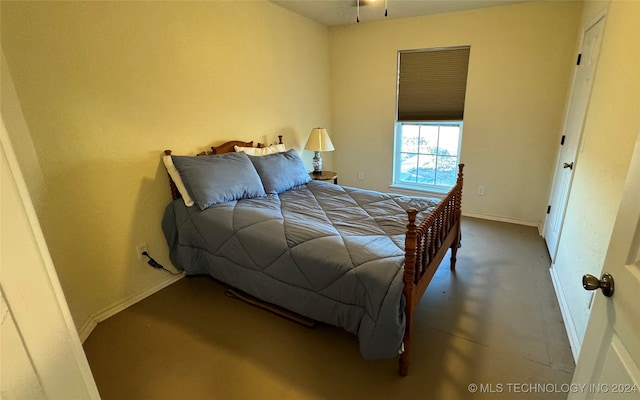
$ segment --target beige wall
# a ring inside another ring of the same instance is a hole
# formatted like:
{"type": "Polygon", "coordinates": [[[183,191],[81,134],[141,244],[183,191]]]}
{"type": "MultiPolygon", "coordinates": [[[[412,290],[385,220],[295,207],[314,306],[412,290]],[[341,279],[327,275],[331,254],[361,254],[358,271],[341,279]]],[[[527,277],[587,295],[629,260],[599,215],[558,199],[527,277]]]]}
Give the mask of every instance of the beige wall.
{"type": "MultiPolygon", "coordinates": [[[[302,149],[312,126],[330,126],[328,29],[265,1],[247,2],[1,2],[1,36],[3,53],[2,110],[12,137],[20,158],[29,158],[21,163],[34,171],[26,176],[30,190],[41,191],[35,200],[38,215],[75,322],[83,335],[90,331],[97,315],[105,314],[170,281],[166,273],[152,269],[136,257],[135,246],[145,241],[159,262],[169,265],[166,243],[160,229],[161,216],[170,199],[166,174],[160,160],[161,151],[170,147],[177,153],[191,153],[233,138],[273,142],[282,133],[289,148],[302,149]],[[45,184],[40,190],[37,176],[41,173],[45,184]],[[4,80],[7,67],[13,79],[4,80]],[[30,156],[34,148],[38,159],[30,156]]],[[[312,153],[301,151],[309,167],[312,153]]]]}
{"type": "Polygon", "coordinates": [[[331,29],[331,95],[333,136],[336,149],[334,162],[342,183],[387,191],[392,177],[393,129],[395,116],[397,55],[398,50],[464,45],[471,46],[461,159],[467,165],[463,209],[465,213],[534,225],[540,225],[546,209],[556,149],[561,133],[563,116],[575,53],[576,37],[582,4],[578,2],[539,2],[414,18],[357,24],[331,29]],[[477,196],[477,186],[485,186],[485,196],[477,196]],[[360,181],[356,178],[361,171],[365,173],[365,180],[360,181]]]}
{"type": "Polygon", "coordinates": [[[553,272],[557,276],[556,285],[565,301],[565,323],[573,341],[575,356],[581,345],[589,314],[590,301],[593,294],[581,289],[581,277],[587,273],[600,276],[629,165],[633,148],[640,131],[640,54],[637,47],[640,42],[640,2],[628,1],[588,2],[582,20],[583,27],[587,28],[598,14],[606,11],[605,28],[598,66],[594,80],[574,177],[553,272]]]}

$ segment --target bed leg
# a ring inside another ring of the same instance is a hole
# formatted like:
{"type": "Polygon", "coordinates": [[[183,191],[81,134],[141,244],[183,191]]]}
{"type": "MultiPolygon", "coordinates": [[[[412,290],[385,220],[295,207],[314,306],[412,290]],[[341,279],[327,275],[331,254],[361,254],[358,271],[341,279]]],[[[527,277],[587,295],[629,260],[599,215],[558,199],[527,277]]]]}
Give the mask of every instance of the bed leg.
{"type": "Polygon", "coordinates": [[[405,377],[407,376],[408,372],[409,363],[408,362],[408,357],[405,357],[404,354],[400,356],[399,367],[399,372],[400,376],[405,377]]]}
{"type": "Polygon", "coordinates": [[[451,248],[451,254],[450,265],[450,269],[453,271],[455,271],[455,267],[457,259],[456,260],[457,246],[455,246],[451,248]]]}
{"type": "Polygon", "coordinates": [[[451,248],[450,270],[455,271],[455,267],[457,259],[457,251],[461,246],[461,232],[459,226],[458,227],[458,232],[457,239],[452,243],[451,248]]]}

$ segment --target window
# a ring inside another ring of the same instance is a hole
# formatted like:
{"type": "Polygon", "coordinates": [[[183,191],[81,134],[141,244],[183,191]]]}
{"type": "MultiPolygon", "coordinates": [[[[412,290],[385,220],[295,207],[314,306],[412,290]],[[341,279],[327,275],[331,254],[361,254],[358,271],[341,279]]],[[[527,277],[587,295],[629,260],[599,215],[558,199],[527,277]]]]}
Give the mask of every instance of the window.
{"type": "Polygon", "coordinates": [[[456,182],[461,140],[462,122],[398,122],[396,126],[396,149],[395,184],[436,189],[440,188],[445,189],[453,186],[456,182]]]}
{"type": "Polygon", "coordinates": [[[470,50],[470,46],[421,50],[401,51],[398,56],[398,78],[397,121],[395,125],[394,162],[393,185],[425,190],[444,191],[455,185],[459,161],[462,133],[467,74],[470,50]]]}

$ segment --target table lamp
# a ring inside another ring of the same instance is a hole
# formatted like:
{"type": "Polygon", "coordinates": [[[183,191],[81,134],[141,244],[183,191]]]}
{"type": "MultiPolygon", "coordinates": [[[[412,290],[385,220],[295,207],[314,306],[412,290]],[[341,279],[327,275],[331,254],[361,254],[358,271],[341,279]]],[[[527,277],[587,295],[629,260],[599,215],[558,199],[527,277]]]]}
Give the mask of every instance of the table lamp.
{"type": "Polygon", "coordinates": [[[310,150],[315,152],[313,159],[313,174],[322,174],[322,160],[320,152],[327,151],[333,151],[334,147],[327,132],[325,128],[313,128],[310,134],[307,142],[305,146],[305,150],[310,150]]]}

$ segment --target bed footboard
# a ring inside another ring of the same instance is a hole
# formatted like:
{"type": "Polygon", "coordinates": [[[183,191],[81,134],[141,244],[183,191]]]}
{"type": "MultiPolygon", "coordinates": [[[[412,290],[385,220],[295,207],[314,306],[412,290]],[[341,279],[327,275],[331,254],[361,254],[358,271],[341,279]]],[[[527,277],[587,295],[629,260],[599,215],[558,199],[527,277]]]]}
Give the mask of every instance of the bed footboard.
{"type": "Polygon", "coordinates": [[[451,259],[450,266],[453,271],[455,267],[457,250],[460,244],[461,235],[460,231],[461,209],[464,164],[460,164],[456,184],[420,225],[415,225],[417,210],[413,209],[407,210],[409,220],[405,242],[405,260],[403,276],[404,286],[403,293],[406,301],[405,312],[406,324],[403,342],[404,348],[399,361],[399,372],[402,377],[407,375],[409,366],[410,342],[414,310],[419,302],[438,267],[449,249],[451,249],[451,259]]]}

